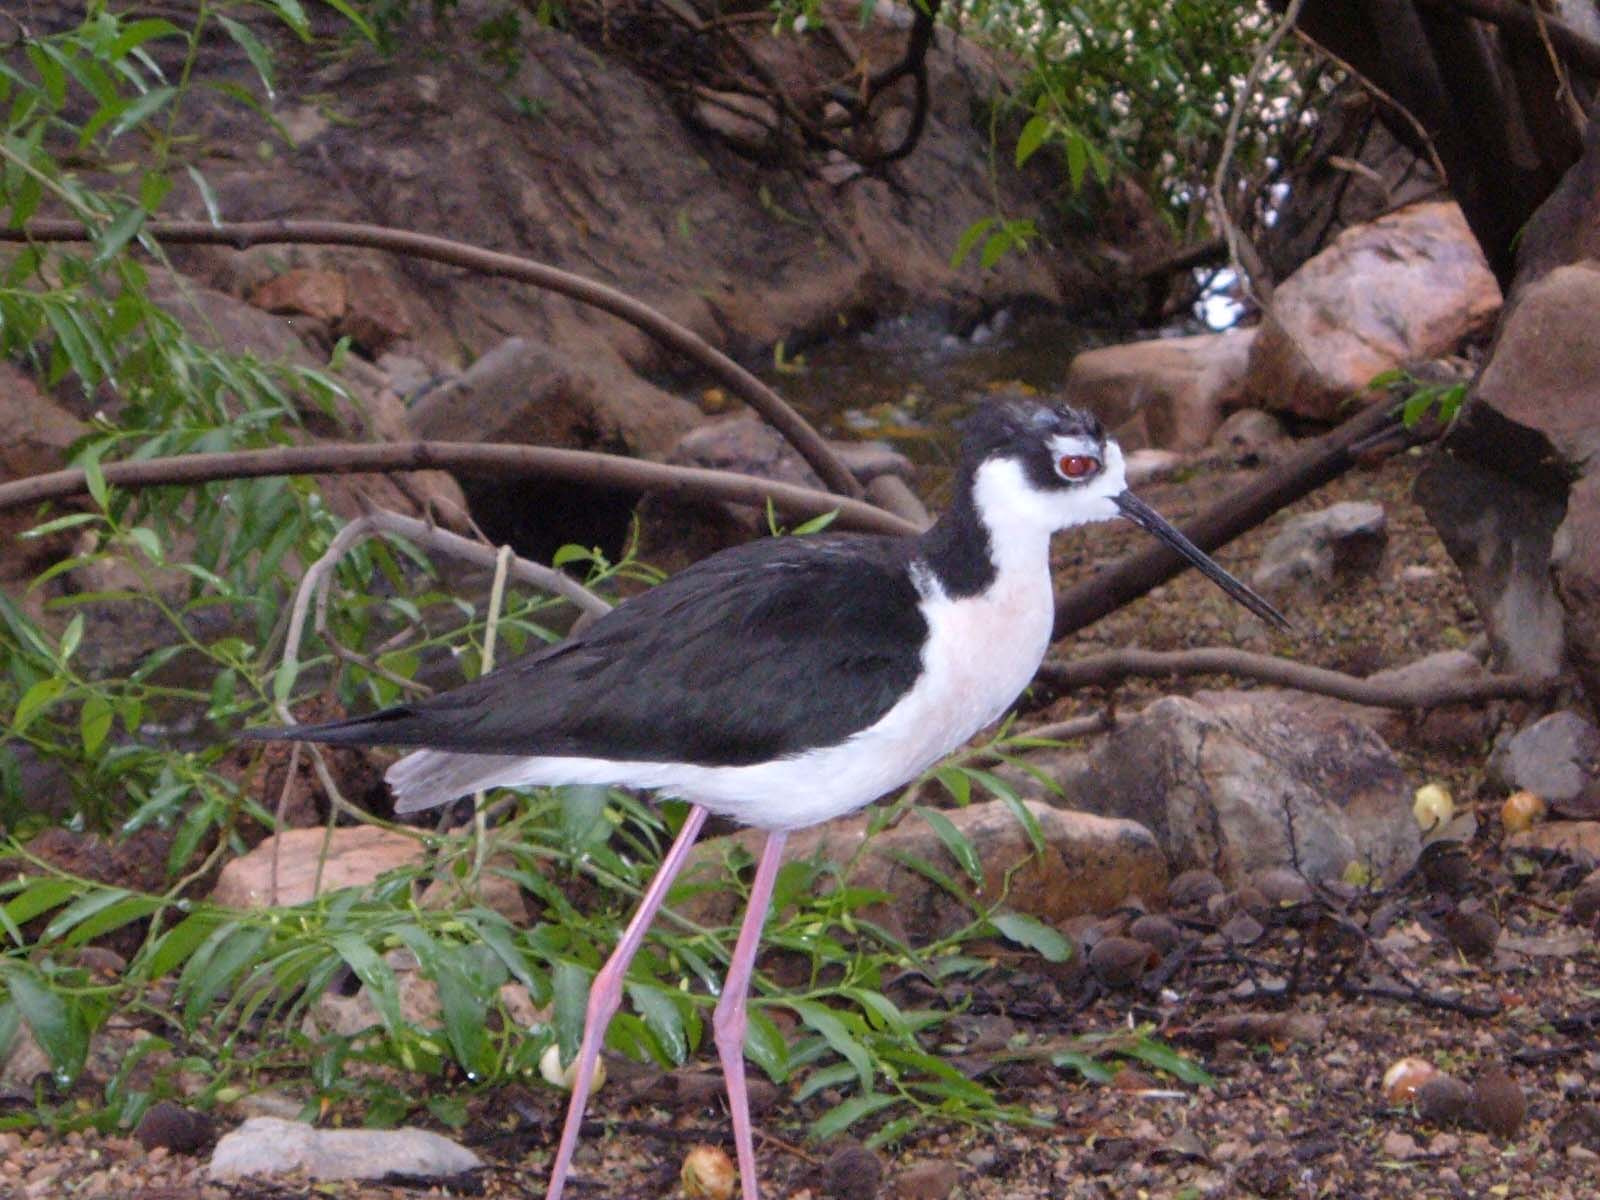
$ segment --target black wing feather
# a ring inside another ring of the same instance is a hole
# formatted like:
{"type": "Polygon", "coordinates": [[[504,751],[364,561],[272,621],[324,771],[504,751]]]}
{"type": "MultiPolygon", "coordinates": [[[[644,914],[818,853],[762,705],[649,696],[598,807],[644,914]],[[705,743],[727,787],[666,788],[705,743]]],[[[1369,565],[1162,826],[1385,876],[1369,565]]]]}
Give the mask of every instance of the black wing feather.
{"type": "Polygon", "coordinates": [[[266,735],[329,742],[411,746],[472,753],[587,757],[722,766],[747,765],[842,741],[885,714],[916,679],[927,629],[909,573],[911,544],[892,538],[837,536],[767,539],[713,555],[613,610],[575,637],[513,661],[480,679],[437,696],[340,722],[272,731],[266,735]]]}

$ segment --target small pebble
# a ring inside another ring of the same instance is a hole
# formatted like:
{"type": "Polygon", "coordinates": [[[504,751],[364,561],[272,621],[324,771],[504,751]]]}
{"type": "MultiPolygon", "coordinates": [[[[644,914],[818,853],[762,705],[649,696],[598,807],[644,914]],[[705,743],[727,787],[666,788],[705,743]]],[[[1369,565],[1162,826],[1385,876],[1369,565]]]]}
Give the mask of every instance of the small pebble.
{"type": "Polygon", "coordinates": [[[1211,870],[1195,869],[1182,872],[1170,881],[1168,889],[1168,901],[1172,908],[1182,910],[1202,908],[1211,897],[1223,893],[1225,889],[1220,879],[1211,870]]]}
{"type": "Polygon", "coordinates": [[[1101,984],[1109,988],[1122,988],[1131,986],[1139,980],[1155,957],[1151,945],[1137,939],[1121,936],[1104,938],[1094,946],[1089,955],[1089,967],[1101,984]]]}

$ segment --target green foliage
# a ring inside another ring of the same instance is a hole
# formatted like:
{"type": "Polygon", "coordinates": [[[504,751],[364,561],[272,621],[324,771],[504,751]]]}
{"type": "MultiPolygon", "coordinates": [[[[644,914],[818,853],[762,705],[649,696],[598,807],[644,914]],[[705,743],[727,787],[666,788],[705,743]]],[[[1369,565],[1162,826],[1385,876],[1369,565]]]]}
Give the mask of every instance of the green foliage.
{"type": "MultiPolygon", "coordinates": [[[[1237,91],[1277,17],[1263,4],[1237,5],[1218,0],[979,0],[961,7],[967,32],[1006,48],[1028,65],[1013,102],[1023,115],[1013,154],[1019,169],[1045,149],[1054,150],[1066,166],[1074,206],[1082,204],[1086,182],[1108,183],[1117,174],[1126,174],[1151,194],[1175,231],[1186,240],[1198,240],[1209,230],[1206,206],[1237,91]]],[[[1248,98],[1233,158],[1234,174],[1250,183],[1256,207],[1264,203],[1263,184],[1295,159],[1312,126],[1307,103],[1317,95],[1316,71],[1307,52],[1291,42],[1281,46],[1264,72],[1256,96],[1248,98]]],[[[1021,240],[996,245],[991,238],[980,261],[992,262],[1021,240]]],[[[983,240],[988,230],[969,229],[962,244],[983,240]]]]}
{"type": "Polygon", "coordinates": [[[1382,372],[1369,382],[1366,391],[1386,391],[1392,402],[1398,406],[1404,425],[1412,429],[1432,413],[1441,424],[1448,425],[1454,421],[1467,396],[1468,380],[1456,380],[1445,382],[1424,380],[1403,369],[1382,372]]]}
{"type": "MultiPolygon", "coordinates": [[[[308,1082],[310,1106],[353,1105],[370,1124],[395,1123],[422,1104],[443,1123],[460,1124],[467,1110],[443,1085],[528,1078],[547,1045],[576,1048],[588,987],[682,816],[596,789],[536,793],[481,831],[420,838],[425,860],[360,891],[333,892],[304,905],[235,912],[190,898],[195,881],[277,819],[261,800],[261,762],[236,755],[226,734],[314,697],[361,709],[393,702],[424,661],[451,661],[470,679],[485,659],[490,623],[480,605],[457,595],[418,548],[384,537],[347,549],[334,566],[322,626],[286,658],[281,646],[297,578],[327,553],[342,528],[309,480],[269,479],[127,493],[108,485],[104,464],[117,460],[278,445],[294,437],[307,410],[338,423],[353,403],[333,370],[288,366],[218,351],[202,314],[179,320],[153,299],[151,263],[163,262],[147,223],[183,187],[218,215],[183,119],[206,87],[271,123],[273,27],[309,41],[313,25],[297,0],[233,0],[167,18],[133,18],[94,2],[76,28],[25,40],[0,69],[0,218],[13,227],[43,213],[71,215],[96,233],[87,248],[27,245],[0,255],[0,354],[26,364],[44,387],[96,414],[70,456],[85,472],[91,501],[80,511],[42,516],[24,543],[66,551],[33,581],[29,604],[0,600],[0,821],[13,840],[0,850],[0,1057],[26,1030],[54,1072],[35,1109],[0,1114],[0,1123],[130,1128],[153,1100],[203,1081],[198,1103],[223,1102],[283,1072],[308,1082]],[[70,875],[30,854],[27,838],[49,820],[125,835],[161,827],[170,841],[164,888],[152,894],[70,875]],[[143,1030],[87,1105],[80,1079],[113,1014],[143,1030]],[[367,1029],[338,1035],[319,1026],[319,998],[348,978],[371,1004],[367,1029]],[[537,917],[521,926],[472,900],[483,872],[498,873],[535,900],[537,917]],[[201,45],[221,35],[252,65],[254,90],[199,77],[201,45]],[[21,784],[25,759],[50,761],[71,783],[60,812],[46,814],[21,784]],[[413,959],[438,992],[435,1018],[409,1013],[397,972],[400,957],[413,959]],[[113,935],[132,949],[115,979],[89,970],[85,949],[113,935]],[[461,884],[449,910],[422,908],[412,898],[424,877],[461,884]],[[117,634],[132,613],[160,634],[130,662],[117,634]],[[507,984],[550,1015],[526,1030],[508,1012],[507,984]],[[66,576],[106,580],[98,591],[56,589],[66,576]]],[[[874,1142],[894,1141],[924,1120],[1031,1121],[938,1057],[947,1009],[903,1010],[884,991],[907,964],[934,982],[978,975],[992,966],[976,949],[996,937],[1059,962],[1071,948],[1057,932],[1006,905],[1010,880],[984,881],[974,852],[949,817],[915,799],[936,783],[965,805],[977,788],[1002,798],[1042,846],[1033,814],[989,767],[1011,744],[1000,741],[949,761],[879,817],[880,826],[917,808],[957,867],[907,860],[966,910],[965,924],[931,946],[910,948],[862,915],[880,897],[850,884],[850,869],[791,863],[780,875],[770,940],[805,967],[799,988],[758,982],[746,1052],[773,1080],[795,1080],[802,1100],[833,1088],[844,1097],[817,1121],[821,1137],[875,1119],[874,1142]]],[[[732,932],[670,916],[636,960],[610,1047],[669,1066],[701,1050],[732,932]]],[[[492,622],[505,654],[555,637],[551,599],[511,596],[492,622]]],[[[627,552],[615,563],[593,548],[563,547],[554,560],[604,592],[657,579],[627,552]]],[[[326,1],[352,37],[386,36],[411,12],[406,3],[326,1]]],[[[983,231],[982,258],[1028,236],[1033,230],[1015,222],[983,231]]]]}

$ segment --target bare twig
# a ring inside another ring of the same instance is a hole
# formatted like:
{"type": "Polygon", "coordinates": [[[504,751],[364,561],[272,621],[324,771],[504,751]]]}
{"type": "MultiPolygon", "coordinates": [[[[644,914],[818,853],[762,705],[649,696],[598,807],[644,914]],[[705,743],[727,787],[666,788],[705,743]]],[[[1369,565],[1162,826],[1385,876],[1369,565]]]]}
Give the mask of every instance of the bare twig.
{"type": "MultiPolygon", "coordinates": [[[[371,444],[338,443],[156,458],[102,464],[106,483],[125,488],[191,484],[227,479],[296,474],[335,474],[443,469],[494,475],[530,475],[567,482],[764,507],[769,500],[782,515],[805,519],[838,510],[838,528],[895,534],[918,532],[914,524],[863,502],[809,488],[727,472],[675,466],[592,452],[498,443],[408,442],[371,444]]],[[[0,484],[0,510],[87,493],[86,477],[82,469],[67,469],[0,484]]]]}
{"type": "Polygon", "coordinates": [[[1273,656],[1225,648],[1208,648],[1187,651],[1165,652],[1129,649],[1092,655],[1067,662],[1048,662],[1041,668],[1038,679],[1065,690],[1110,685],[1131,678],[1165,678],[1194,675],[1225,674],[1335,698],[1362,705],[1403,710],[1422,710],[1457,704],[1474,704],[1496,699],[1544,698],[1554,694],[1569,682],[1561,678],[1494,675],[1469,680],[1378,682],[1273,656]]]}
{"type": "MultiPolygon", "coordinates": [[[[151,221],[142,226],[141,235],[172,244],[221,244],[243,249],[256,245],[285,243],[368,247],[529,283],[603,310],[639,328],[669,348],[700,364],[777,429],[795,448],[830,489],[853,499],[862,496],[861,486],[820,435],[772,389],[686,327],[617,289],[542,263],[448,239],[389,227],[351,222],[276,220],[217,224],[199,221],[151,221]]],[[[16,228],[0,228],[0,242],[88,242],[96,233],[75,220],[40,219],[16,228]]]]}

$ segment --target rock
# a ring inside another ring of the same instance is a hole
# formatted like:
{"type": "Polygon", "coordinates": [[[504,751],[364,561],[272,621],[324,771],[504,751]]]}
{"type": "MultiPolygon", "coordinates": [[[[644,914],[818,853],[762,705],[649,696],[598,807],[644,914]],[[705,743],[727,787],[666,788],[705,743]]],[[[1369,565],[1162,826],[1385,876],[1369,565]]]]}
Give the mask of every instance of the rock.
{"type": "Polygon", "coordinates": [[[1566,511],[1560,496],[1501,471],[1489,469],[1460,455],[1434,454],[1419,474],[1413,492],[1461,574],[1473,604],[1482,618],[1495,662],[1504,672],[1541,677],[1561,674],[1565,659],[1564,613],[1551,585],[1550,566],[1554,537],[1566,511]]]}
{"type": "Polygon", "coordinates": [[[1176,451],[1150,448],[1132,450],[1126,455],[1125,470],[1126,482],[1130,488],[1136,488],[1169,477],[1178,471],[1188,461],[1186,456],[1176,451]]]}
{"type": "Polygon", "coordinates": [[[438,1134],[408,1127],[396,1130],[319,1129],[300,1122],[255,1116],[220,1139],[207,1169],[213,1180],[232,1180],[254,1175],[275,1175],[301,1171],[314,1180],[379,1179],[391,1174],[434,1179],[452,1177],[480,1169],[484,1165],[475,1153],[438,1134]]]}
{"type": "Polygon", "coordinates": [[[171,1101],[162,1100],[151,1106],[139,1121],[134,1134],[146,1151],[161,1147],[175,1153],[193,1154],[211,1143],[215,1138],[215,1128],[209,1116],[171,1101]]]}
{"type": "Polygon", "coordinates": [[[332,324],[344,316],[349,306],[346,277],[338,271],[303,268],[294,268],[272,278],[256,289],[250,298],[251,305],[273,314],[302,314],[332,324]]]}
{"type": "Polygon", "coordinates": [[[356,347],[370,358],[375,359],[395,344],[411,337],[415,326],[409,310],[405,293],[387,272],[357,265],[348,271],[346,279],[347,308],[333,329],[337,336],[348,336],[356,347]]]}
{"type": "Polygon", "coordinates": [[[1204,867],[1230,882],[1242,881],[1252,872],[1291,865],[1287,823],[1292,818],[1301,869],[1313,880],[1339,878],[1352,861],[1386,878],[1413,864],[1421,845],[1404,776],[1389,747],[1362,725],[1341,714],[1310,710],[1284,710],[1273,698],[1254,693],[1216,692],[1192,699],[1173,696],[1157,701],[1107,736],[1079,773],[1061,780],[1069,801],[1083,810],[1134,820],[1152,830],[1175,870],[1204,867]]]}
{"type": "Polygon", "coordinates": [[[1468,1085],[1448,1074],[1441,1073],[1429,1079],[1417,1089],[1414,1100],[1418,1115],[1423,1120],[1436,1125],[1446,1126],[1460,1123],[1468,1114],[1473,1098],[1473,1090],[1468,1085]]]}
{"type": "MultiPolygon", "coordinates": [[[[289,830],[277,835],[278,885],[275,901],[272,889],[273,838],[266,839],[247,854],[228,863],[221,872],[209,899],[224,907],[247,908],[300,904],[311,900],[326,831],[318,828],[289,830]]],[[[387,871],[421,862],[424,853],[420,840],[373,826],[362,825],[335,828],[329,838],[321,875],[321,893],[369,884],[387,871]]]]}
{"type": "Polygon", "coordinates": [[[1145,914],[1134,920],[1128,927],[1128,936],[1147,944],[1155,950],[1157,954],[1164,956],[1178,947],[1182,940],[1182,932],[1173,920],[1158,914],[1145,914]]]}
{"type": "MultiPolygon", "coordinates": [[[[1026,832],[1005,802],[993,800],[944,813],[973,846],[986,883],[973,891],[980,902],[1005,890],[1008,905],[1054,925],[1076,915],[1108,912],[1130,895],[1160,895],[1166,882],[1166,865],[1150,832],[1134,823],[1063,810],[1033,801],[1023,802],[1040,824],[1046,849],[1037,856],[1026,832]]],[[[912,942],[924,942],[954,931],[971,921],[968,908],[901,860],[908,858],[932,862],[957,881],[969,882],[927,823],[913,816],[873,839],[858,859],[871,815],[860,814],[790,834],[784,860],[855,864],[843,885],[884,892],[892,899],[862,911],[863,919],[881,921],[912,942]]],[[[686,915],[701,921],[728,921],[736,916],[737,896],[719,882],[729,839],[717,838],[695,847],[686,878],[710,886],[684,905],[686,915]]],[[[748,830],[731,837],[753,854],[759,851],[760,831],[748,830]]]]}
{"type": "Polygon", "coordinates": [[[1151,945],[1133,937],[1111,936],[1100,939],[1089,952],[1088,961],[1090,969],[1103,986],[1117,989],[1134,986],[1147,970],[1157,962],[1157,956],[1151,945]]]}
{"type": "Polygon", "coordinates": [[[666,453],[676,438],[698,423],[695,406],[654,386],[628,371],[617,355],[601,346],[550,346],[525,337],[509,337],[482,356],[465,373],[426,393],[410,411],[409,424],[416,437],[428,440],[510,442],[651,456],[666,453]]]}
{"type": "Polygon", "coordinates": [[[1305,903],[1313,899],[1313,890],[1302,875],[1288,867],[1275,867],[1258,872],[1251,876],[1250,883],[1263,897],[1270,908],[1305,903]]]}
{"type": "Polygon", "coordinates": [[[1247,467],[1270,464],[1283,456],[1291,444],[1282,422],[1273,414],[1257,408],[1236,410],[1226,418],[1213,436],[1210,447],[1236,466],[1247,467]]]}
{"type": "Polygon", "coordinates": [[[1577,713],[1565,709],[1543,717],[1513,735],[1491,759],[1490,770],[1507,789],[1532,791],[1561,815],[1582,818],[1600,817],[1600,730],[1577,713]]]}
{"type": "Polygon", "coordinates": [[[821,1170],[822,1195],[833,1200],[876,1200],[884,1171],[883,1164],[877,1155],[862,1145],[851,1143],[832,1154],[823,1164],[821,1170]]]}
{"type": "Polygon", "coordinates": [[[1501,306],[1500,290],[1458,207],[1452,202],[1424,202],[1409,206],[1344,232],[1276,289],[1274,301],[1250,349],[1245,391],[1257,406],[1330,422],[1339,419],[1341,407],[1382,372],[1449,354],[1469,338],[1489,330],[1501,306]]]}
{"type": "Polygon", "coordinates": [[[1210,870],[1199,868],[1182,871],[1170,881],[1168,892],[1169,903],[1176,910],[1203,909],[1212,897],[1222,895],[1226,889],[1220,878],[1210,870]]]}
{"type": "Polygon", "coordinates": [[[1555,850],[1593,862],[1600,861],[1600,820],[1583,821],[1554,821],[1538,825],[1527,831],[1509,838],[1506,843],[1509,849],[1555,850]]]}
{"type": "Polygon", "coordinates": [[[1572,920],[1583,925],[1593,925],[1600,914],[1600,869],[1587,875],[1574,890],[1571,898],[1569,910],[1572,920]]]}
{"type": "MultiPolygon", "coordinates": [[[[0,431],[0,481],[18,479],[59,469],[65,465],[65,451],[88,431],[88,427],[75,416],[41,391],[30,378],[8,362],[0,360],[0,431]]],[[[28,524],[36,523],[30,513],[28,524]]]]}
{"type": "Polygon", "coordinates": [[[1127,450],[1147,446],[1182,451],[1203,449],[1221,423],[1223,410],[1241,397],[1243,378],[1255,330],[1236,330],[1222,333],[1156,339],[1086,350],[1073,359],[1061,394],[1064,402],[1098,414],[1127,450]]]}
{"type": "Polygon", "coordinates": [[[18,1025],[8,1045],[0,1046],[0,1098],[31,1101],[35,1094],[35,1079],[51,1073],[51,1061],[27,1025],[23,1023],[18,1025]]]}
{"type": "Polygon", "coordinates": [[[1299,590],[1318,593],[1330,585],[1373,574],[1380,564],[1388,541],[1386,512],[1380,504],[1365,502],[1341,502],[1318,511],[1299,515],[1286,521],[1261,554],[1261,561],[1251,577],[1257,589],[1275,597],[1299,590]]]}
{"type": "Polygon", "coordinates": [[[776,132],[782,124],[771,103],[764,98],[740,92],[697,89],[690,114],[693,121],[702,128],[724,140],[741,153],[756,156],[771,155],[776,149],[776,132]]]}
{"type": "Polygon", "coordinates": [[[1478,1078],[1473,1089],[1472,1114],[1481,1126],[1493,1136],[1504,1139],[1512,1137],[1522,1125],[1527,1111],[1526,1098],[1521,1088],[1503,1068],[1493,1067],[1478,1078]]]}
{"type": "Polygon", "coordinates": [[[517,865],[513,855],[503,852],[490,857],[484,864],[475,887],[469,890],[461,880],[436,876],[423,890],[417,902],[423,909],[443,909],[479,905],[499,913],[514,925],[520,926],[528,921],[529,913],[521,885],[502,872],[508,869],[515,869],[517,865]]]}
{"type": "Polygon", "coordinates": [[[1440,922],[1452,945],[1466,957],[1473,959],[1487,959],[1493,954],[1501,932],[1500,924],[1493,914],[1475,903],[1469,901],[1450,910],[1441,917],[1440,922]]]}
{"type": "Polygon", "coordinates": [[[948,1160],[931,1160],[912,1164],[899,1171],[890,1184],[889,1193],[893,1200],[947,1200],[961,1181],[962,1173],[960,1165],[948,1160]]]}

